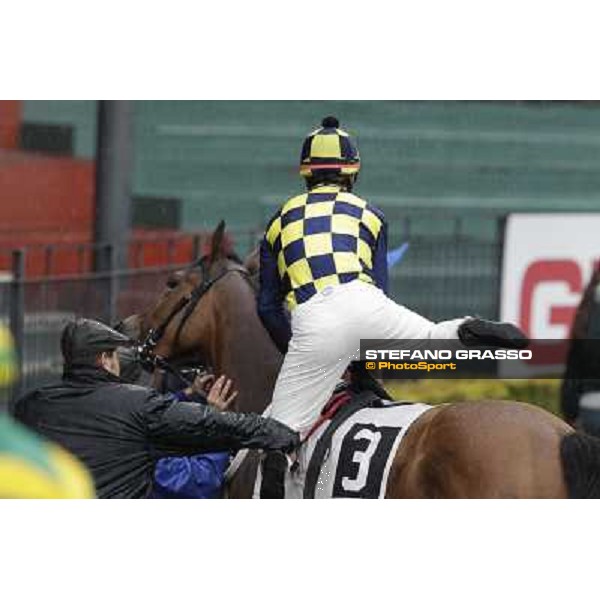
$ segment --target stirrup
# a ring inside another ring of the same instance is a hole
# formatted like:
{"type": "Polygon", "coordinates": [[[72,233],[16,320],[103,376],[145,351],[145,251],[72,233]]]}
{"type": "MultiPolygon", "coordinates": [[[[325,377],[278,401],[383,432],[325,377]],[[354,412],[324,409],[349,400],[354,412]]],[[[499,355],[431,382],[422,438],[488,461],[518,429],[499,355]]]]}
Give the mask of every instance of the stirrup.
{"type": "Polygon", "coordinates": [[[288,460],[286,455],[280,451],[270,451],[266,453],[261,464],[262,476],[260,491],[260,499],[281,499],[285,498],[285,477],[288,467],[288,460]]]}

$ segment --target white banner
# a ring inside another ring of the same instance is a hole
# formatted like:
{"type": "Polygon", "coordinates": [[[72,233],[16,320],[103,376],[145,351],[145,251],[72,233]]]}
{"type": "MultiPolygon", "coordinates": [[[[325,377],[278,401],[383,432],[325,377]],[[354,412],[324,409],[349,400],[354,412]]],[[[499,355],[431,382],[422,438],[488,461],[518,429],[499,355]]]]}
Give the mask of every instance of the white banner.
{"type": "Polygon", "coordinates": [[[515,323],[532,339],[565,339],[569,337],[571,325],[583,292],[600,258],[600,213],[554,213],[550,214],[512,214],[508,219],[505,233],[501,293],[501,319],[515,323]]]}

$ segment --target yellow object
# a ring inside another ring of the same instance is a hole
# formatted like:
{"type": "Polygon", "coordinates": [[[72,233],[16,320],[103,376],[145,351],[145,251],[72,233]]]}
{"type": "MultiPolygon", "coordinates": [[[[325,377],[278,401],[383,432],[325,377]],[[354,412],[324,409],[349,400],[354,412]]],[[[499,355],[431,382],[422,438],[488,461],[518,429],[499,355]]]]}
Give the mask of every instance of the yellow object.
{"type": "Polygon", "coordinates": [[[0,328],[0,387],[5,387],[13,383],[16,379],[18,375],[17,370],[16,354],[12,337],[9,330],[1,325],[0,328]]]}
{"type": "Polygon", "coordinates": [[[31,499],[74,498],[95,498],[95,490],[91,477],[81,463],[69,453],[56,445],[45,441],[4,414],[0,419],[0,498],[27,498],[31,499]]]}
{"type": "Polygon", "coordinates": [[[383,215],[361,198],[334,185],[323,185],[288,200],[270,221],[266,233],[266,240],[277,259],[278,269],[285,291],[288,308],[292,309],[327,287],[349,282],[355,279],[374,284],[374,278],[372,273],[374,249],[384,222],[383,215]]]}
{"type": "MultiPolygon", "coordinates": [[[[40,499],[61,498],[95,498],[95,491],[92,479],[83,465],[72,455],[58,446],[44,440],[6,415],[0,414],[0,498],[40,499]]],[[[0,387],[8,386],[18,377],[16,355],[12,337],[8,329],[0,326],[0,387]]]]}

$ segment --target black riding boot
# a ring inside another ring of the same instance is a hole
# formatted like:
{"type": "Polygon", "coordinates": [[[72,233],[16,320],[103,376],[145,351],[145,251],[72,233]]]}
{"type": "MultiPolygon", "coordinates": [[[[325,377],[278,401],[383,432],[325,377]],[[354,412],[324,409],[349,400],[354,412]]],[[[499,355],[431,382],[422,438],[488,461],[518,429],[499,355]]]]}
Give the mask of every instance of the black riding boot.
{"type": "Polygon", "coordinates": [[[267,452],[262,462],[262,478],[260,492],[260,499],[281,499],[285,498],[285,477],[288,466],[287,456],[282,451],[271,451],[267,452]]]}
{"type": "Polygon", "coordinates": [[[496,347],[520,349],[526,348],[529,344],[529,340],[522,331],[511,323],[490,321],[478,318],[472,318],[463,322],[458,329],[458,336],[462,343],[466,346],[488,345],[496,347]]]}

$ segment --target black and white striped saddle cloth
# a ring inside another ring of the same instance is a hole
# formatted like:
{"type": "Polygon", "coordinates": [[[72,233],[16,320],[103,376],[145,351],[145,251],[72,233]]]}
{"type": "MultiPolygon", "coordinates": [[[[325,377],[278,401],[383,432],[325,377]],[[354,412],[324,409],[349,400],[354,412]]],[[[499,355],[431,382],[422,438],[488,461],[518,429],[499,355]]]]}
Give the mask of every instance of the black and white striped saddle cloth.
{"type": "Polygon", "coordinates": [[[379,407],[373,407],[371,391],[359,395],[339,410],[331,420],[323,423],[307,441],[300,452],[298,469],[289,475],[290,479],[286,488],[286,494],[292,497],[315,498],[384,498],[388,477],[394,456],[405,433],[413,422],[432,406],[410,403],[400,404],[389,401],[378,401],[379,407]]]}

